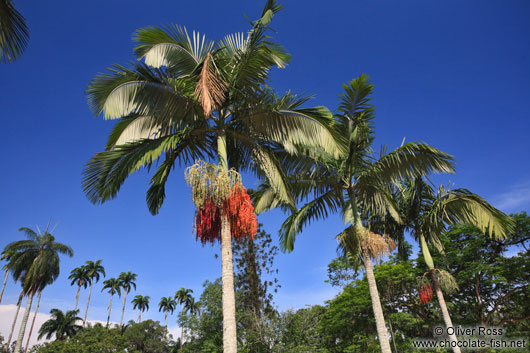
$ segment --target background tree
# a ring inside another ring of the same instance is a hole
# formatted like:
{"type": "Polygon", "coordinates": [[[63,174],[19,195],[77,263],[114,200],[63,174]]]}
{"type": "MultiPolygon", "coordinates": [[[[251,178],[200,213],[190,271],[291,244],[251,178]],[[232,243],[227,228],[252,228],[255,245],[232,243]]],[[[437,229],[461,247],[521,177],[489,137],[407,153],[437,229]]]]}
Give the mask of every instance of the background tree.
{"type": "Polygon", "coordinates": [[[79,266],[81,267],[74,268],[71,272],[69,277],[68,278],[72,280],[70,285],[77,285],[78,287],[76,294],[74,311],[78,309],[78,301],[81,288],[82,286],[85,290],[86,289],[89,281],[89,278],[87,274],[87,270],[85,266],[79,266]]]}
{"type": "Polygon", "coordinates": [[[15,252],[12,259],[14,265],[13,274],[14,278],[24,278],[23,287],[23,292],[28,298],[25,313],[23,317],[15,349],[17,353],[21,351],[22,343],[34,295],[50,283],[56,280],[60,273],[59,258],[59,254],[65,254],[73,257],[73,252],[71,248],[55,241],[55,237],[52,235],[47,226],[43,233],[38,233],[28,228],[22,228],[18,229],[26,234],[29,240],[16,241],[7,245],[8,249],[15,252]]]}
{"type": "Polygon", "coordinates": [[[123,318],[125,310],[126,302],[126,296],[130,291],[133,286],[136,291],[136,282],[137,274],[135,274],[130,271],[126,272],[123,272],[119,275],[118,280],[120,283],[121,290],[124,296],[123,299],[123,303],[122,312],[120,320],[120,326],[123,326],[123,318]]]}
{"type": "Polygon", "coordinates": [[[80,310],[72,310],[65,313],[58,309],[52,309],[50,312],[51,318],[42,324],[40,329],[38,338],[40,339],[44,337],[49,340],[55,333],[56,340],[63,340],[67,338],[72,337],[83,328],[81,325],[77,325],[76,322],[81,320],[81,318],[77,316],[80,310]]]}
{"type": "MultiPolygon", "coordinates": [[[[182,306],[181,307],[181,316],[184,312],[184,309],[187,304],[191,302],[193,290],[181,287],[175,294],[175,299],[177,304],[182,306]]],[[[183,340],[183,329],[181,332],[180,344],[180,348],[182,348],[183,340]]]]}
{"type": "Polygon", "coordinates": [[[121,295],[121,282],[119,279],[113,278],[109,278],[109,279],[104,281],[102,291],[106,289],[108,290],[107,292],[111,295],[109,304],[108,309],[108,314],[106,327],[108,328],[110,320],[112,305],[112,303],[113,295],[117,293],[120,297],[121,295]]]}
{"type": "Polygon", "coordinates": [[[162,297],[159,303],[159,312],[164,310],[165,316],[166,328],[168,325],[168,317],[169,313],[173,314],[177,304],[177,301],[172,297],[162,297]]]}
{"type": "Polygon", "coordinates": [[[148,296],[136,295],[134,299],[130,302],[133,304],[133,309],[134,309],[138,308],[139,312],[138,321],[139,323],[141,320],[141,313],[149,309],[149,303],[150,297],[148,296]]]}
{"type": "Polygon", "coordinates": [[[91,295],[92,288],[94,283],[99,281],[101,275],[105,278],[105,269],[101,264],[102,260],[98,260],[94,262],[92,261],[86,261],[85,265],[84,265],[86,272],[87,277],[89,281],[90,286],[85,313],[83,321],[83,325],[85,325],[87,317],[88,311],[91,295]]]}
{"type": "Polygon", "coordinates": [[[0,0],[0,60],[4,63],[11,63],[18,59],[27,46],[29,39],[29,31],[25,19],[14,7],[10,0],[0,0]]]}

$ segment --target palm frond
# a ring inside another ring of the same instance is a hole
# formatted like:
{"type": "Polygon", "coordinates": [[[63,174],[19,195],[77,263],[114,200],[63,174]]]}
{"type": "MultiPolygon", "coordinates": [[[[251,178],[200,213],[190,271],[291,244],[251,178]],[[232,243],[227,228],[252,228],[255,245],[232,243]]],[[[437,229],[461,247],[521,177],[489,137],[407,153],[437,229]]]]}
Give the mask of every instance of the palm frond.
{"type": "Polygon", "coordinates": [[[0,60],[4,63],[11,63],[18,59],[27,46],[29,41],[29,30],[26,24],[25,19],[13,6],[11,0],[0,0],[0,60]]]}

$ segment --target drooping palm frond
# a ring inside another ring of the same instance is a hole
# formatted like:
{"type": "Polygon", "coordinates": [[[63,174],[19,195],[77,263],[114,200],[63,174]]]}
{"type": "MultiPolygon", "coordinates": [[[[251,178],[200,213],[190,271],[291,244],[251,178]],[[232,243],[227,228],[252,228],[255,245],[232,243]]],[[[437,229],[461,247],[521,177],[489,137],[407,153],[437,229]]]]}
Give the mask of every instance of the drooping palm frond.
{"type": "Polygon", "coordinates": [[[218,74],[215,62],[209,52],[204,60],[198,68],[199,73],[197,85],[195,87],[195,96],[199,101],[202,107],[205,117],[209,117],[212,111],[213,110],[221,106],[225,98],[225,92],[227,85],[218,74]]]}
{"type": "Polygon", "coordinates": [[[4,63],[11,63],[18,59],[27,46],[29,41],[29,31],[25,19],[14,7],[11,0],[0,0],[0,60],[4,63]]]}

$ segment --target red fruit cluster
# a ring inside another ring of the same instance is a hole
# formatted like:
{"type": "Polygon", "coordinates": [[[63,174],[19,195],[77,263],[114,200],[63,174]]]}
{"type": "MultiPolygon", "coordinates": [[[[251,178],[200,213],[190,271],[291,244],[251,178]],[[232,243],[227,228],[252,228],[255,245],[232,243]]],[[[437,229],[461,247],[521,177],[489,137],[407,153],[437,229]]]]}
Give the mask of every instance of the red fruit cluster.
{"type": "Polygon", "coordinates": [[[201,241],[203,245],[207,243],[214,243],[216,240],[221,241],[221,211],[226,214],[230,222],[231,233],[232,237],[238,240],[249,236],[254,237],[257,231],[257,220],[250,197],[247,192],[246,188],[241,185],[236,185],[231,190],[230,197],[223,202],[222,206],[218,206],[213,201],[208,201],[197,211],[195,219],[195,229],[197,239],[201,241]]]}
{"type": "Polygon", "coordinates": [[[427,303],[428,302],[432,302],[433,294],[433,292],[430,283],[426,282],[419,290],[420,298],[420,303],[423,304],[427,303]]]}

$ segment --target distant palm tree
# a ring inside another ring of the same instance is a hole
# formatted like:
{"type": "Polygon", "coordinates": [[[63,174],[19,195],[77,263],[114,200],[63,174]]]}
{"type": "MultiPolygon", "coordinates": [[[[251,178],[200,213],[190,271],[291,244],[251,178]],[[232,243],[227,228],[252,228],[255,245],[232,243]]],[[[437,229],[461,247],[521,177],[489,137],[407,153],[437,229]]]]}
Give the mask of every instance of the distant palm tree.
{"type": "Polygon", "coordinates": [[[15,279],[24,278],[23,287],[23,292],[28,298],[26,309],[21,325],[15,348],[16,353],[21,352],[22,343],[34,295],[56,279],[59,275],[60,271],[59,262],[59,254],[66,254],[73,257],[73,252],[71,248],[63,244],[55,242],[55,238],[50,232],[47,226],[43,233],[37,233],[31,229],[23,227],[18,229],[26,234],[28,240],[15,241],[15,242],[8,244],[7,248],[15,252],[12,258],[13,264],[13,275],[15,279]]]}
{"type": "Polygon", "coordinates": [[[86,261],[85,265],[84,265],[86,272],[90,285],[89,294],[87,299],[87,303],[84,317],[83,321],[83,325],[87,324],[86,323],[87,316],[91,295],[92,289],[94,281],[98,282],[101,274],[105,278],[105,269],[101,264],[102,260],[97,260],[96,262],[90,261],[86,261]]]}
{"type": "Polygon", "coordinates": [[[72,337],[82,329],[82,325],[77,325],[76,322],[82,320],[81,318],[77,316],[80,310],[72,310],[65,313],[58,309],[52,309],[50,312],[51,318],[43,323],[39,331],[38,340],[44,337],[49,340],[55,333],[56,341],[60,341],[72,337]]]}
{"type": "Polygon", "coordinates": [[[126,303],[126,296],[130,291],[133,286],[136,291],[136,283],[135,283],[137,276],[137,274],[135,274],[130,271],[126,272],[128,273],[123,272],[119,275],[118,279],[120,282],[120,286],[124,295],[123,300],[123,305],[121,317],[120,322],[120,326],[122,326],[126,303]]]}
{"type": "Polygon", "coordinates": [[[111,314],[112,304],[113,295],[117,293],[120,297],[121,295],[121,281],[115,278],[108,278],[110,279],[104,281],[102,291],[106,289],[108,289],[108,293],[111,295],[108,309],[107,328],[109,327],[110,318],[111,314]]]}
{"type": "Polygon", "coordinates": [[[28,44],[29,36],[29,31],[24,18],[13,6],[11,0],[0,0],[0,60],[4,63],[11,63],[18,59],[28,44]]]}
{"type": "MultiPolygon", "coordinates": [[[[198,314],[200,311],[199,307],[195,301],[195,299],[190,295],[188,299],[184,302],[183,307],[183,313],[188,313],[192,315],[192,316],[198,314]]],[[[181,329],[181,337],[179,341],[180,347],[182,350],[184,326],[181,329]]]]}
{"type": "Polygon", "coordinates": [[[14,255],[14,251],[9,251],[8,249],[4,249],[1,254],[0,259],[7,262],[2,268],[5,272],[4,275],[4,279],[2,287],[0,294],[0,303],[1,303],[9,274],[10,258],[14,255]]]}
{"type": "Polygon", "coordinates": [[[70,285],[77,285],[78,287],[75,300],[75,305],[74,310],[78,310],[78,302],[81,286],[85,289],[87,288],[89,282],[89,278],[87,274],[87,270],[85,266],[79,266],[81,267],[74,268],[71,272],[69,277],[68,278],[72,280],[70,285]]]}
{"type": "MultiPolygon", "coordinates": [[[[186,289],[182,287],[176,292],[175,297],[177,304],[181,305],[181,313],[184,313],[184,308],[191,302],[193,298],[191,294],[194,291],[191,289],[186,289]]],[[[180,347],[182,350],[183,336],[183,332],[181,329],[181,334],[180,347]]]]}
{"type": "Polygon", "coordinates": [[[173,314],[177,304],[176,300],[172,297],[162,297],[159,303],[159,312],[163,310],[165,314],[166,328],[168,325],[168,315],[169,313],[173,314]]]}
{"type": "Polygon", "coordinates": [[[138,322],[142,321],[141,320],[141,313],[149,309],[149,303],[150,297],[148,296],[136,295],[134,299],[130,302],[133,304],[133,309],[139,308],[139,313],[138,322]]]}

